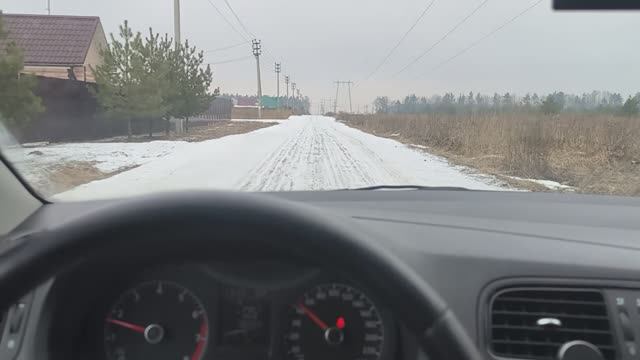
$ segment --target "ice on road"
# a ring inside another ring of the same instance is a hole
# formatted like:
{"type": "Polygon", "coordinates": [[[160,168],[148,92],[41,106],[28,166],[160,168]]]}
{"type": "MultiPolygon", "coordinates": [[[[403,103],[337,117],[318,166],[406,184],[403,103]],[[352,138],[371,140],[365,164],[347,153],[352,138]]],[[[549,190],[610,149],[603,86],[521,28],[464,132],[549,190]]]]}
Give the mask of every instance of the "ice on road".
{"type": "Polygon", "coordinates": [[[274,126],[247,133],[180,146],[167,155],[110,178],[85,184],[56,196],[67,200],[103,197],[120,197],[160,191],[168,191],[186,189],[226,189],[250,191],[324,190],[360,187],[374,185],[399,185],[408,184],[432,186],[456,186],[474,189],[496,190],[503,189],[493,178],[472,174],[468,171],[451,165],[445,160],[389,139],[378,137],[347,126],[330,117],[312,116],[297,116],[274,126]]]}

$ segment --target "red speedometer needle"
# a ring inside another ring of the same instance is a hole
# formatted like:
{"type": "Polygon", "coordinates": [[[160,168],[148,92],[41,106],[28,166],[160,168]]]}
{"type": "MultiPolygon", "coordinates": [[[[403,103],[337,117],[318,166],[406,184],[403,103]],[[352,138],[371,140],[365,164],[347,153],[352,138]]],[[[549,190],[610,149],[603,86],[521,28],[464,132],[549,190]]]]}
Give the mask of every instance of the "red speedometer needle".
{"type": "Polygon", "coordinates": [[[197,340],[197,345],[195,350],[191,357],[191,360],[199,360],[202,356],[207,339],[208,327],[206,322],[202,322],[200,328],[197,340]]]}
{"type": "Polygon", "coordinates": [[[127,322],[115,319],[109,318],[107,318],[106,321],[113,324],[132,330],[139,333],[144,333],[145,329],[145,327],[127,322]]]}
{"type": "Polygon", "coordinates": [[[300,302],[297,306],[297,307],[304,312],[307,317],[311,320],[319,327],[323,330],[326,330],[328,327],[326,323],[320,319],[317,315],[304,305],[300,302]]]}

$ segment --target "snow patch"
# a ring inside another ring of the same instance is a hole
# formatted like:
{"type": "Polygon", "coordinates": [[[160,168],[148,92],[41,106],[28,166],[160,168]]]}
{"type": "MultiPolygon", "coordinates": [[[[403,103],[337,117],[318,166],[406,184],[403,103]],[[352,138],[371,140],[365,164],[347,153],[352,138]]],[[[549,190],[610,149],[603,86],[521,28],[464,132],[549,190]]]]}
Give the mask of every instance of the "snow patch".
{"type": "Polygon", "coordinates": [[[522,181],[527,181],[536,183],[544,186],[552,190],[575,191],[575,187],[574,187],[557,182],[549,180],[539,179],[534,179],[522,178],[513,176],[509,176],[509,178],[522,181]]]}
{"type": "Polygon", "coordinates": [[[38,183],[46,182],[48,170],[54,168],[58,165],[70,162],[90,162],[99,170],[105,173],[110,173],[122,169],[144,164],[165,156],[179,149],[187,146],[188,142],[176,141],[152,141],[137,143],[68,143],[40,146],[33,146],[26,148],[15,147],[7,150],[7,156],[16,166],[19,171],[29,182],[38,183]]]}
{"type": "Polygon", "coordinates": [[[422,149],[428,149],[428,147],[423,145],[413,144],[409,144],[410,148],[411,147],[422,149]]]}

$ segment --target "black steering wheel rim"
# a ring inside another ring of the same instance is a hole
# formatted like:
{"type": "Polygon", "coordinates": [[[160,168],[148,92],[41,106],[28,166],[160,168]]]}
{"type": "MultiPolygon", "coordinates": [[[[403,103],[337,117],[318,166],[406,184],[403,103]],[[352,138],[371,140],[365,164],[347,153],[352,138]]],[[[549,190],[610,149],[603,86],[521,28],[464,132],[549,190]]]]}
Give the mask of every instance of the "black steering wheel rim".
{"type": "Polygon", "coordinates": [[[5,308],[41,283],[78,263],[96,256],[180,256],[196,256],[204,254],[231,253],[248,248],[259,251],[282,253],[294,258],[319,264],[326,264],[329,258],[332,267],[350,275],[365,285],[417,338],[423,349],[434,359],[481,359],[479,352],[458,320],[437,293],[408,266],[349,224],[302,205],[286,202],[267,195],[209,192],[186,192],[177,194],[161,194],[111,202],[100,208],[41,232],[24,235],[9,242],[0,252],[0,308],[5,308]]]}

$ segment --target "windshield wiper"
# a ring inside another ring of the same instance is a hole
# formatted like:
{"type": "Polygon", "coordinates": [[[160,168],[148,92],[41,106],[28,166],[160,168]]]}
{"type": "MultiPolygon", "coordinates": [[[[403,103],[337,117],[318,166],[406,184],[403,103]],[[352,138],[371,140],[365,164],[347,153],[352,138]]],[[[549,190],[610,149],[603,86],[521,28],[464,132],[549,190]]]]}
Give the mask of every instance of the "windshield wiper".
{"type": "Polygon", "coordinates": [[[342,190],[431,190],[454,191],[468,191],[471,190],[463,187],[444,187],[446,186],[438,187],[434,186],[408,185],[374,185],[376,186],[371,186],[356,188],[348,188],[342,190]]]}

